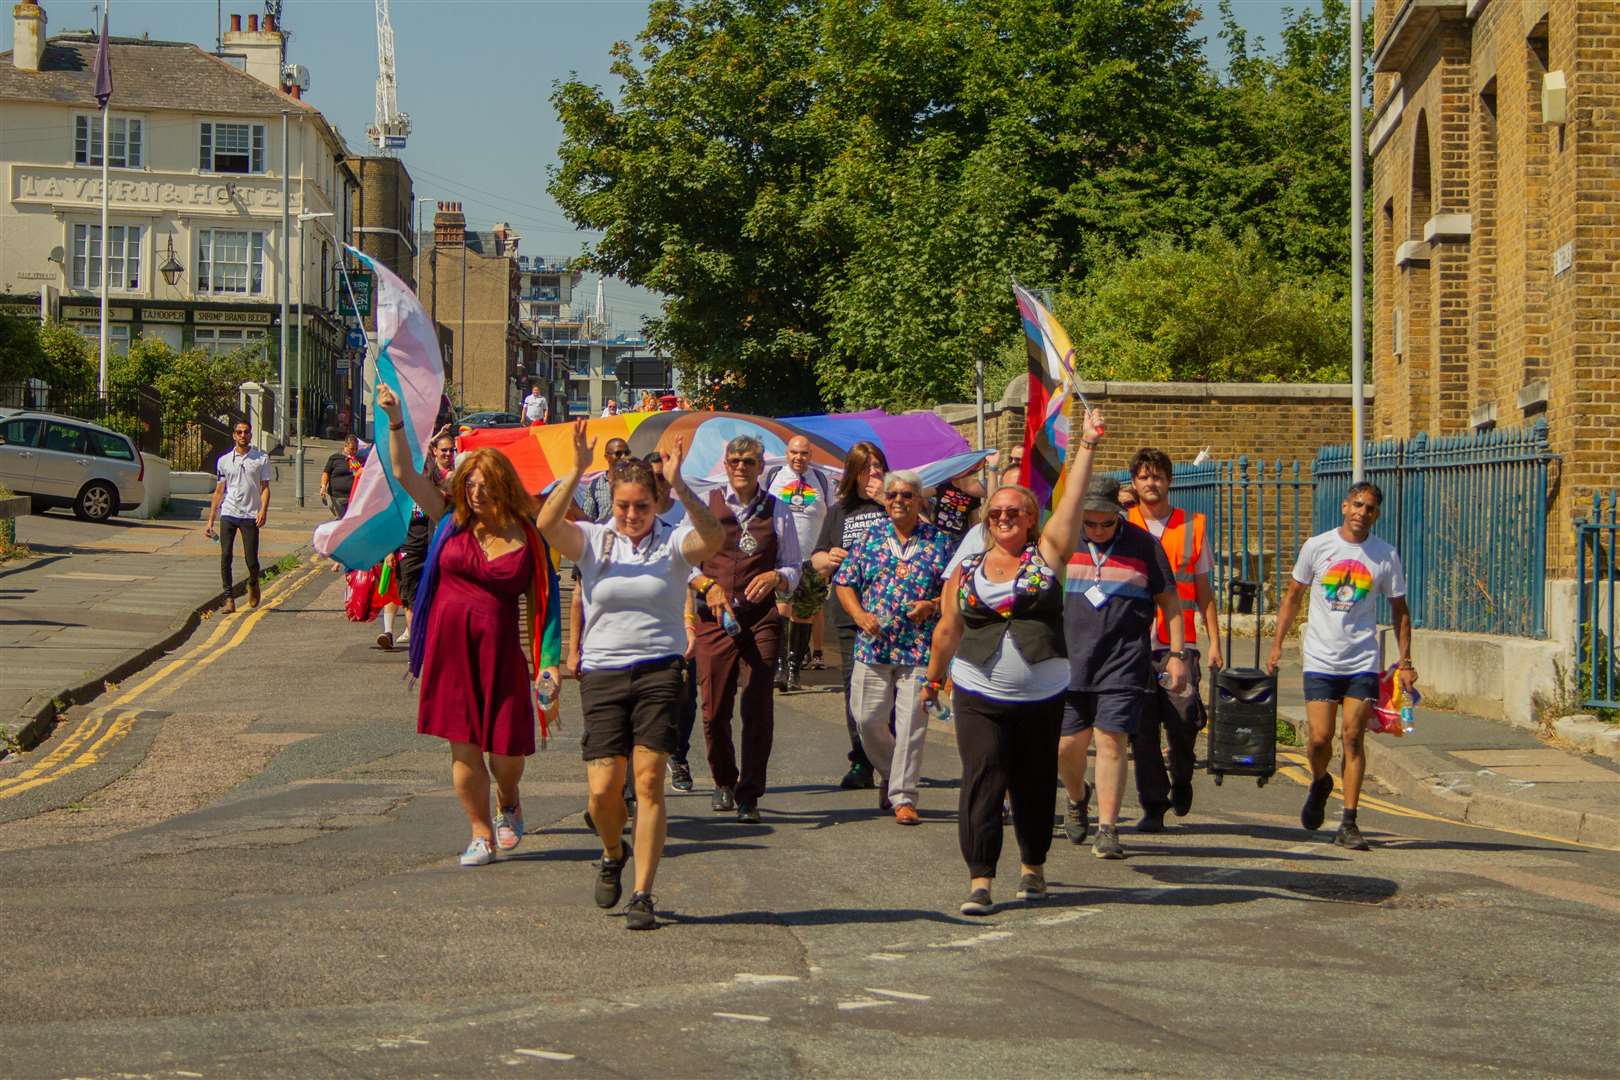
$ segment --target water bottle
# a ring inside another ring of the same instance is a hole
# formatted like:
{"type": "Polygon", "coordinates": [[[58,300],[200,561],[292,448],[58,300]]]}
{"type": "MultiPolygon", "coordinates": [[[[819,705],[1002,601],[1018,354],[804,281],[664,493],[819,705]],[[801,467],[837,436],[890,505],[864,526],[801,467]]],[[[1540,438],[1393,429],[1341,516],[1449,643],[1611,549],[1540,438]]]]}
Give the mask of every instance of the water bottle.
{"type": "Polygon", "coordinates": [[[720,620],[722,627],[727,634],[732,637],[736,637],[740,635],[741,631],[741,627],[738,621],[729,609],[722,608],[720,620]]]}
{"type": "Polygon", "coordinates": [[[1412,705],[1403,705],[1400,711],[1400,721],[1403,734],[1411,734],[1415,729],[1414,710],[1412,705]]]}
{"type": "Polygon", "coordinates": [[[536,700],[540,711],[549,711],[557,699],[557,690],[554,678],[550,671],[545,671],[536,686],[536,700]]]}
{"type": "Polygon", "coordinates": [[[933,714],[933,718],[944,723],[950,723],[953,717],[953,713],[949,706],[936,697],[933,701],[923,703],[926,710],[933,714]]]}

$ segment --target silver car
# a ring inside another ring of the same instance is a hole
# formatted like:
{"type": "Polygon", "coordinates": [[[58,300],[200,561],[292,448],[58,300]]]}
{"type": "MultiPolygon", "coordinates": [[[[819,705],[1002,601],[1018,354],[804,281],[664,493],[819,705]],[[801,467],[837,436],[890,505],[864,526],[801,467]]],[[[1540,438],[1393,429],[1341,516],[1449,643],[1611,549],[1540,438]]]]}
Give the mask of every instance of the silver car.
{"type": "Polygon", "coordinates": [[[144,498],[144,459],[132,441],[125,435],[91,422],[49,413],[23,411],[0,417],[0,483],[18,495],[30,495],[34,508],[68,507],[81,519],[100,523],[118,512],[138,509],[144,498]]]}

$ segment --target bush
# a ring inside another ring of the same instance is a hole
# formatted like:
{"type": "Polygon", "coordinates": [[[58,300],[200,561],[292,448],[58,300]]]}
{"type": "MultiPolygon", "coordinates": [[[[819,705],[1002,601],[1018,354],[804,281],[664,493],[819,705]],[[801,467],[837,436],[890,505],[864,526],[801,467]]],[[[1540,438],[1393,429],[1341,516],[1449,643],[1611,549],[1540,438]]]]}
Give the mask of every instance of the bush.
{"type": "Polygon", "coordinates": [[[83,393],[93,390],[98,385],[99,373],[95,350],[76,330],[61,322],[49,322],[39,329],[39,338],[43,361],[37,376],[49,384],[55,392],[68,394],[83,393]]]}
{"type": "Polygon", "coordinates": [[[127,412],[111,412],[98,421],[104,426],[127,436],[139,447],[142,443],[146,432],[146,425],[137,417],[127,412]]]}

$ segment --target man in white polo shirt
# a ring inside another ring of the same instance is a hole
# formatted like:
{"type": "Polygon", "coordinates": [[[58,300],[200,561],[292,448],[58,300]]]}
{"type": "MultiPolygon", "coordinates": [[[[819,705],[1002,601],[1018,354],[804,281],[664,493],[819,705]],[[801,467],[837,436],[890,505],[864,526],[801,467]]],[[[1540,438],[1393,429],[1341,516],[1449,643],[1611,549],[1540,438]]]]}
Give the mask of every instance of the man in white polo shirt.
{"type": "Polygon", "coordinates": [[[216,467],[216,486],[213,492],[205,525],[205,535],[211,540],[216,539],[216,515],[220,524],[218,535],[221,546],[221,571],[225,592],[225,612],[235,612],[232,575],[235,536],[241,533],[244,559],[249,575],[248,592],[250,604],[256,607],[260,600],[260,567],[258,559],[258,533],[266,522],[271,463],[264,452],[250,445],[251,427],[246,421],[237,423],[233,431],[234,447],[219,458],[216,467]]]}

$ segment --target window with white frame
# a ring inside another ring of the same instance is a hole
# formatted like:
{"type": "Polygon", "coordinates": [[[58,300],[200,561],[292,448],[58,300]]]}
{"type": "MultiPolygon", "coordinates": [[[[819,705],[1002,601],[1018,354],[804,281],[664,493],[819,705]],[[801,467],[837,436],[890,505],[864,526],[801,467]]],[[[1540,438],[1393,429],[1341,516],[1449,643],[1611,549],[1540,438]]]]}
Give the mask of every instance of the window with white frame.
{"type": "Polygon", "coordinates": [[[200,126],[199,165],[203,172],[246,174],[265,173],[265,124],[203,122],[200,126]]]}
{"type": "Polygon", "coordinates": [[[263,331],[226,328],[198,327],[194,331],[194,346],[215,355],[234,352],[248,346],[262,346],[265,336],[263,331]]]}
{"type": "MultiPolygon", "coordinates": [[[[131,340],[131,326],[127,324],[119,324],[109,323],[109,353],[122,355],[127,354],[131,340]]],[[[74,325],[80,335],[88,341],[94,349],[99,349],[99,322],[78,322],[74,325]]]]}
{"type": "MultiPolygon", "coordinates": [[[[143,227],[136,225],[109,226],[106,258],[109,274],[108,283],[109,289],[138,290],[141,284],[140,276],[143,227]]],[[[71,286],[75,288],[97,289],[101,287],[103,252],[101,229],[99,225],[73,224],[72,232],[71,286]]]]}
{"type": "MultiPolygon", "coordinates": [[[[115,168],[141,168],[144,163],[144,126],[141,118],[111,117],[108,133],[108,165],[115,168]]],[[[77,114],[75,118],[74,164],[96,166],[102,165],[102,116],[98,114],[77,114]]]]}
{"type": "Polygon", "coordinates": [[[263,274],[265,233],[259,232],[202,229],[199,233],[197,267],[197,292],[203,293],[256,294],[264,290],[263,274]]]}

